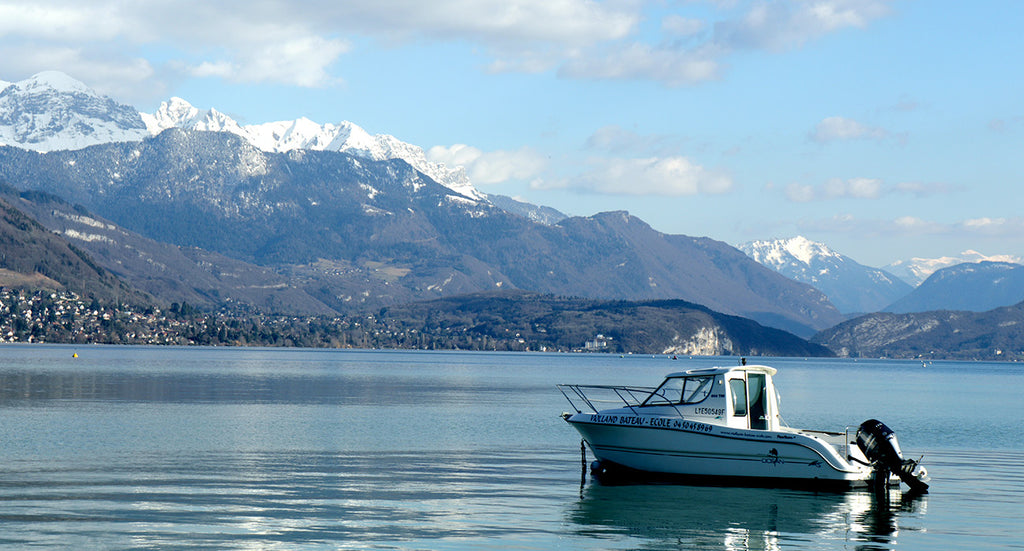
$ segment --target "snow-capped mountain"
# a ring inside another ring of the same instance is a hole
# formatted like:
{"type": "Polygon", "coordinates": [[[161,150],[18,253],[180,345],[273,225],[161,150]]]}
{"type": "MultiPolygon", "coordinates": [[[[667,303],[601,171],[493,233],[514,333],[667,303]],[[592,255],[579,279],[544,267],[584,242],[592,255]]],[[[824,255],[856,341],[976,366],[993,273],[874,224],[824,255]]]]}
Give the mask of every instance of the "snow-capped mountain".
{"type": "Polygon", "coordinates": [[[298,149],[337,151],[372,160],[400,159],[457,193],[478,201],[486,201],[488,197],[474,188],[462,167],[451,168],[428,160],[423,149],[388,135],[372,135],[354,123],[321,124],[305,119],[242,126],[230,117],[213,109],[200,110],[179,97],[162,103],[155,113],[147,114],[103,96],[64,73],[48,71],[15,83],[0,81],[0,145],[8,145],[43,152],[78,149],[105,143],[138,141],[173,127],[192,130],[229,132],[242,137],[263,151],[286,152],[298,149]]]}
{"type": "Polygon", "coordinates": [[[162,103],[155,114],[140,114],[150,133],[154,135],[166,129],[175,127],[192,130],[229,132],[241,136],[261,150],[271,152],[286,152],[301,149],[342,152],[373,160],[401,159],[438,182],[456,192],[476,200],[486,200],[486,196],[474,188],[462,167],[452,168],[428,160],[422,148],[401,141],[390,135],[372,135],[356,124],[346,121],[336,124],[319,124],[306,118],[241,126],[230,117],[213,109],[199,110],[183,99],[176,97],[162,103]]]}
{"type": "Polygon", "coordinates": [[[879,269],[864,266],[849,258],[830,249],[824,244],[812,241],[801,236],[790,238],[748,242],[739,247],[752,259],[790,278],[813,286],[827,295],[832,303],[843,313],[870,312],[878,311],[911,291],[911,287],[891,274],[879,269]]]}
{"type": "Polygon", "coordinates": [[[150,135],[139,113],[131,107],[101,96],[80,82],[60,72],[48,71],[15,83],[0,82],[0,145],[9,145],[43,152],[80,148],[92,145],[117,141],[138,141],[150,135]]]}
{"type": "Polygon", "coordinates": [[[1000,262],[1018,264],[1024,264],[1024,258],[1012,255],[998,255],[988,256],[973,250],[966,250],[955,256],[945,256],[933,259],[916,257],[909,260],[897,261],[883,268],[896,275],[913,286],[918,286],[936,271],[963,263],[1000,262]]]}

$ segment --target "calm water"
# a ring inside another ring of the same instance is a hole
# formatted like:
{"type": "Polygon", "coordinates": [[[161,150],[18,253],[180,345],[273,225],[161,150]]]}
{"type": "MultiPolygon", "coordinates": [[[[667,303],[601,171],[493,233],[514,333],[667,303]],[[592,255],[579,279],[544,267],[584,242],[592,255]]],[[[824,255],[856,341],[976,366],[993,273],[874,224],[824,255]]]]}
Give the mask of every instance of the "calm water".
{"type": "Polygon", "coordinates": [[[932,476],[932,493],[912,500],[893,492],[886,501],[864,492],[828,494],[788,490],[668,486],[604,486],[582,477],[579,437],[557,415],[568,407],[554,385],[561,382],[654,385],[665,372],[735,362],[734,358],[682,360],[600,355],[569,355],[181,348],[0,346],[0,547],[54,549],[798,549],[1024,549],[1024,447],[1019,430],[1024,417],[1024,367],[1001,364],[764,360],[778,369],[784,419],[793,426],[838,429],[876,416],[895,429],[907,455],[922,456],[932,476]]]}

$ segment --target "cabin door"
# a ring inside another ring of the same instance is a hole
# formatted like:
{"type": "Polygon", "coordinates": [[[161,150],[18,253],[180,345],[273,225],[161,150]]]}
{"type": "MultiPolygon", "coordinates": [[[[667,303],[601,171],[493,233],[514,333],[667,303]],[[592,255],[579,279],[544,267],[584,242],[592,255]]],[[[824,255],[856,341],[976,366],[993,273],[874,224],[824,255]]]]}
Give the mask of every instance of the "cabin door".
{"type": "Polygon", "coordinates": [[[749,401],[749,421],[751,429],[764,430],[768,429],[768,417],[766,409],[766,376],[761,373],[748,373],[749,401]]]}

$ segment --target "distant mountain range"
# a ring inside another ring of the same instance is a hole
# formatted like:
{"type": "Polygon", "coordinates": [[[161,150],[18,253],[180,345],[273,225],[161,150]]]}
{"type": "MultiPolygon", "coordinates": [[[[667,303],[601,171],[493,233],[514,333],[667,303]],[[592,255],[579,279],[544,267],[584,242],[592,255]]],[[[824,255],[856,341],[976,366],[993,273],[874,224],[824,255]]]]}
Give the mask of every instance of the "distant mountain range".
{"type": "Polygon", "coordinates": [[[840,356],[980,360],[1024,360],[1024,266],[1009,262],[962,263],[935,271],[916,289],[881,312],[860,316],[819,333],[812,340],[827,347],[840,356]]]}
{"type": "Polygon", "coordinates": [[[1024,302],[983,312],[950,311],[946,310],[903,314],[891,313],[875,313],[844,322],[815,336],[811,341],[826,346],[841,357],[886,358],[905,358],[1001,361],[1024,361],[1024,302]]]}
{"type": "MultiPolygon", "coordinates": [[[[44,102],[62,106],[68,115],[32,135],[31,143],[0,149],[0,178],[15,188],[48,193],[85,208],[95,220],[107,220],[120,231],[177,247],[188,263],[167,262],[158,278],[140,262],[116,265],[130,282],[171,293],[177,278],[181,292],[218,301],[224,291],[212,281],[224,282],[243,265],[248,278],[297,293],[297,303],[282,292],[275,294],[279,311],[346,310],[375,307],[499,288],[517,288],[566,296],[639,300],[678,298],[808,336],[837,322],[841,316],[820,292],[768,270],[728,245],[708,239],[661,234],[628,213],[607,213],[584,218],[561,218],[557,212],[506,201],[504,209],[443,167],[424,165],[421,150],[388,137],[370,136],[350,124],[317,126],[306,121],[242,127],[215,111],[200,112],[179,101],[170,101],[153,116],[114,117],[83,87],[60,75],[45,74],[0,91],[2,115],[18,129],[42,128],[44,102]],[[83,149],[63,150],[57,144],[79,144],[90,136],[100,143],[83,149]],[[140,123],[150,132],[169,127],[155,136],[139,139],[140,123]],[[109,141],[119,123],[126,141],[109,141]],[[192,279],[198,266],[211,277],[192,279]],[[190,276],[171,275],[188,265],[190,276]]],[[[112,234],[90,241],[97,232],[60,224],[61,231],[84,247],[123,249],[105,258],[129,258],[126,244],[112,234]]],[[[110,108],[123,114],[124,105],[110,108]]],[[[239,287],[230,296],[241,298],[239,287]]]]}
{"type": "Polygon", "coordinates": [[[986,257],[968,251],[960,257],[928,260],[919,258],[912,264],[915,274],[929,276],[915,289],[887,271],[864,266],[820,243],[798,236],[793,238],[750,242],[739,246],[750,257],[788,277],[809,284],[825,293],[844,315],[885,311],[901,313],[949,310],[980,312],[1015,304],[1024,299],[1024,266],[1012,263],[978,260],[986,257]],[[964,261],[943,268],[955,259],[964,261]]]}
{"type": "Polygon", "coordinates": [[[941,269],[965,263],[994,262],[1002,262],[1018,264],[1024,264],[1024,257],[1009,255],[998,255],[988,256],[972,250],[967,250],[956,256],[945,256],[937,258],[913,258],[909,260],[895,262],[883,268],[883,269],[896,275],[912,286],[916,287],[922,283],[935,272],[941,269]]]}
{"type": "Polygon", "coordinates": [[[756,261],[792,279],[809,284],[822,291],[841,312],[846,314],[878,311],[909,293],[912,287],[886,271],[862,265],[853,260],[830,249],[826,245],[798,236],[793,238],[755,241],[742,244],[739,248],[756,261]]]}
{"type": "Polygon", "coordinates": [[[984,261],[976,263],[962,263],[936,271],[919,286],[906,296],[884,309],[887,312],[901,313],[922,312],[937,310],[955,310],[981,312],[1004,306],[1014,305],[1024,300],[1024,265],[1001,262],[984,261]]]}

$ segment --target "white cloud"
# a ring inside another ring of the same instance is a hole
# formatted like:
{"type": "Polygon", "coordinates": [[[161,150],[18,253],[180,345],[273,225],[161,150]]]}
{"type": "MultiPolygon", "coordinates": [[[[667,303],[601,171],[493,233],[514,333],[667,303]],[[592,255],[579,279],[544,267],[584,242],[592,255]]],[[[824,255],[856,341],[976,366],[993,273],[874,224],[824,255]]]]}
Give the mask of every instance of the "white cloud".
{"type": "Polygon", "coordinates": [[[677,136],[654,134],[643,134],[615,125],[608,125],[598,129],[586,140],[584,149],[593,155],[586,163],[590,169],[578,175],[553,181],[537,181],[532,184],[535,189],[550,189],[563,188],[610,195],[636,195],[677,196],[726,193],[733,189],[733,181],[727,173],[703,167],[679,152],[685,141],[677,136]]]}
{"type": "Polygon", "coordinates": [[[892,228],[903,232],[916,233],[925,233],[929,234],[938,233],[945,233],[949,231],[947,226],[912,216],[903,216],[895,219],[888,224],[892,228]]]}
{"type": "Polygon", "coordinates": [[[675,14],[671,14],[662,19],[662,30],[668,34],[677,37],[691,37],[705,30],[707,26],[705,22],[698,19],[688,18],[675,14]]]}
{"type": "Polygon", "coordinates": [[[1024,234],[1024,218],[1007,218],[1003,217],[997,218],[982,217],[980,218],[964,220],[961,225],[964,230],[971,233],[989,236],[1003,236],[1018,237],[1024,234]]]}
{"type": "Polygon", "coordinates": [[[842,29],[864,27],[873,20],[887,15],[890,11],[886,0],[828,0],[798,1],[756,2],[743,17],[718,23],[715,27],[715,39],[721,45],[730,49],[764,49],[772,51],[780,51],[801,46],[808,41],[842,29]]]}
{"type": "Polygon", "coordinates": [[[569,60],[559,70],[559,76],[578,78],[601,79],[629,79],[652,80],[671,86],[678,86],[718,79],[720,75],[720,65],[714,48],[704,47],[692,49],[679,49],[669,46],[653,46],[643,43],[635,42],[630,44],[609,46],[569,60]]]}
{"type": "Polygon", "coordinates": [[[585,142],[585,147],[589,150],[599,151],[619,156],[666,156],[673,155],[682,148],[685,142],[683,138],[676,136],[656,134],[643,134],[615,125],[607,125],[596,130],[585,142]]]}
{"type": "Polygon", "coordinates": [[[640,195],[677,196],[726,193],[732,189],[733,183],[730,177],[723,173],[705,168],[681,156],[657,158],[608,158],[592,159],[590,163],[593,168],[587,172],[576,177],[556,182],[539,182],[533,187],[542,189],[567,188],[602,194],[617,195],[640,195]]]}
{"type": "Polygon", "coordinates": [[[901,182],[893,186],[893,191],[912,194],[918,197],[925,197],[962,191],[961,187],[939,182],[930,183],[914,182],[901,182]]]}
{"type": "Polygon", "coordinates": [[[803,203],[814,201],[816,198],[816,189],[814,186],[805,184],[791,183],[785,187],[785,194],[790,201],[803,203]]]}
{"type": "Polygon", "coordinates": [[[929,220],[914,216],[903,216],[892,219],[876,219],[858,218],[849,214],[841,214],[829,218],[799,221],[798,226],[801,231],[812,232],[825,232],[860,235],[866,237],[878,237],[893,238],[903,236],[971,236],[979,238],[1019,238],[1024,232],[1024,218],[981,218],[944,222],[929,220]]]}
{"type": "Polygon", "coordinates": [[[120,36],[131,35],[133,31],[131,24],[120,15],[114,3],[88,5],[84,3],[45,2],[37,0],[33,2],[8,2],[0,3],[0,37],[16,37],[33,40],[52,40],[63,42],[85,40],[110,40],[120,36]]]}
{"type": "Polygon", "coordinates": [[[892,184],[886,184],[883,180],[876,178],[857,177],[844,180],[837,178],[833,178],[820,185],[793,183],[784,188],[784,193],[790,201],[803,203],[808,202],[841,199],[863,199],[872,200],[879,199],[885,196],[902,193],[910,194],[920,197],[957,192],[959,188],[940,183],[929,183],[903,182],[892,184]]]}
{"type": "Polygon", "coordinates": [[[836,178],[830,180],[825,184],[824,189],[828,197],[846,197],[864,199],[877,199],[881,195],[882,189],[882,181],[875,178],[854,178],[846,180],[836,178]]]}
{"type": "Polygon", "coordinates": [[[235,55],[235,62],[223,61],[200,64],[195,70],[194,74],[202,74],[211,68],[215,70],[210,74],[241,82],[276,82],[305,87],[319,87],[331,84],[337,80],[329,75],[326,68],[342,54],[349,50],[349,45],[344,41],[326,39],[314,36],[307,37],[290,37],[275,43],[263,44],[235,55]]]}
{"type": "Polygon", "coordinates": [[[821,185],[790,184],[785,189],[785,194],[791,201],[800,202],[846,198],[865,199],[877,199],[884,193],[882,180],[872,178],[854,178],[846,180],[833,178],[821,185]]]}
{"type": "Polygon", "coordinates": [[[506,47],[527,42],[539,42],[575,46],[583,46],[602,41],[619,39],[627,36],[639,22],[640,16],[630,5],[611,2],[595,2],[587,0],[480,0],[469,2],[458,0],[423,2],[419,0],[380,0],[375,2],[326,2],[310,11],[322,13],[336,25],[347,24],[354,28],[371,28],[380,32],[416,35],[429,35],[446,40],[463,39],[499,47],[506,47]]]}
{"type": "Polygon", "coordinates": [[[820,143],[842,140],[865,139],[881,140],[888,137],[889,133],[884,129],[865,125],[855,120],[839,116],[832,116],[824,119],[818,123],[810,134],[811,139],[820,143]]]}
{"type": "Polygon", "coordinates": [[[63,71],[77,78],[87,80],[87,84],[101,94],[112,96],[122,101],[138,98],[162,98],[168,89],[156,78],[157,72],[147,59],[123,57],[119,54],[109,55],[103,52],[92,54],[82,49],[69,47],[37,48],[32,44],[8,45],[0,41],[0,68],[16,80],[40,72],[43,68],[63,71]]]}
{"type": "Polygon", "coordinates": [[[485,152],[477,148],[462,144],[457,144],[449,147],[435,146],[426,151],[427,157],[430,161],[442,163],[450,167],[464,167],[471,182],[477,185],[495,184],[513,180],[530,180],[539,175],[547,166],[546,158],[530,148],[524,148],[514,151],[499,151],[485,152]]]}

